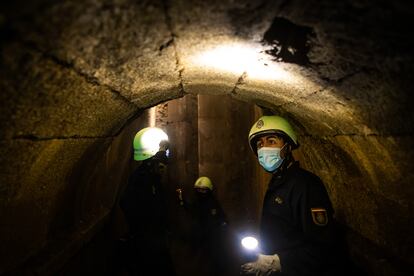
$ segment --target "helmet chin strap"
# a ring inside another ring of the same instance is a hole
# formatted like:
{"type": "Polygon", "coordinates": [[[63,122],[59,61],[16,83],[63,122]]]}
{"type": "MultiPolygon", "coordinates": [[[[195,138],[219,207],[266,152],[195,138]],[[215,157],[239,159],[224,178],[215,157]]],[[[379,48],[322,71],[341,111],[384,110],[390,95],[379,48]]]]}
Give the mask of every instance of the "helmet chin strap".
{"type": "MultiPolygon", "coordinates": [[[[286,171],[288,167],[292,164],[294,160],[291,150],[289,150],[289,151],[285,157],[282,163],[279,168],[278,168],[272,173],[275,174],[282,173],[286,171]]],[[[287,145],[289,144],[287,143],[286,142],[284,146],[282,146],[281,150],[287,145]]]]}

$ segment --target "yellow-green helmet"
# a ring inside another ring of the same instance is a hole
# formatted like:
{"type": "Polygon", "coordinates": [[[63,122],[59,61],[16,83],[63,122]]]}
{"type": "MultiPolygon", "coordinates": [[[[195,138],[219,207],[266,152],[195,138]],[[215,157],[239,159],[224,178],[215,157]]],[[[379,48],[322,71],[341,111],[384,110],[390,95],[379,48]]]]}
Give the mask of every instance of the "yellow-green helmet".
{"type": "Polygon", "coordinates": [[[136,133],[133,141],[134,155],[134,160],[138,161],[145,160],[152,157],[159,151],[160,142],[165,140],[168,141],[168,135],[164,131],[159,128],[153,127],[149,127],[142,129],[136,133]]]}
{"type": "Polygon", "coordinates": [[[288,121],[280,116],[273,115],[271,116],[262,116],[252,127],[249,133],[248,139],[250,147],[257,156],[256,138],[263,135],[270,134],[281,134],[286,136],[291,139],[291,143],[293,148],[297,148],[299,146],[296,134],[288,121]]]}
{"type": "Polygon", "coordinates": [[[213,190],[213,186],[211,181],[210,178],[206,177],[207,176],[202,176],[197,179],[194,185],[194,188],[207,188],[211,190],[211,191],[213,190]]]}

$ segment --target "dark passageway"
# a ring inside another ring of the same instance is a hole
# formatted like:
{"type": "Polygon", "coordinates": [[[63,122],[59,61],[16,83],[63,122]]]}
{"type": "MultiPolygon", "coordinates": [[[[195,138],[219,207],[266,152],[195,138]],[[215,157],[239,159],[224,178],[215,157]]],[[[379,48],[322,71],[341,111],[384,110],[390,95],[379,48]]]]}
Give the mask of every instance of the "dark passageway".
{"type": "MultiPolygon", "coordinates": [[[[281,115],[289,119],[297,130],[301,146],[295,154],[303,167],[319,175],[324,183],[335,209],[335,218],[342,226],[348,251],[354,264],[368,275],[412,275],[414,265],[413,216],[414,181],[413,164],[414,159],[412,95],[413,44],[410,40],[413,5],[405,1],[303,1],[264,1],[107,0],[65,1],[40,0],[0,3],[1,56],[0,61],[0,275],[65,275],[121,273],[112,262],[117,238],[125,230],[116,205],[131,169],[131,140],[138,129],[152,124],[163,128],[171,135],[172,163],[168,192],[174,198],[177,186],[189,191],[199,174],[209,174],[217,183],[216,194],[228,214],[235,232],[255,229],[268,175],[262,171],[248,148],[247,137],[250,126],[263,113],[281,115]],[[226,141],[234,147],[222,146],[219,141],[226,141]]],[[[173,239],[172,251],[177,269],[183,276],[192,275],[197,268],[204,272],[202,256],[190,263],[191,252],[176,235],[173,239]]],[[[189,228],[172,199],[168,208],[174,226],[171,233],[188,234],[189,228]]]]}

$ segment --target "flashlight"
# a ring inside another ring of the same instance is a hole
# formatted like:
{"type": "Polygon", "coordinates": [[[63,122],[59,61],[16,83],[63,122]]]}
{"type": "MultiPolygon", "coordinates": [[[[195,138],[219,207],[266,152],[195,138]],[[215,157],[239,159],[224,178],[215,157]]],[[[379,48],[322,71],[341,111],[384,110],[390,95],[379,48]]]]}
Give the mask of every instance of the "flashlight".
{"type": "Polygon", "coordinates": [[[258,240],[256,238],[249,236],[245,237],[241,240],[241,242],[242,246],[246,249],[252,251],[257,249],[258,247],[258,240]]]}
{"type": "Polygon", "coordinates": [[[243,262],[250,262],[256,260],[259,252],[259,243],[257,239],[255,237],[251,236],[246,236],[241,239],[241,244],[244,250],[242,250],[241,255],[243,262]]]}

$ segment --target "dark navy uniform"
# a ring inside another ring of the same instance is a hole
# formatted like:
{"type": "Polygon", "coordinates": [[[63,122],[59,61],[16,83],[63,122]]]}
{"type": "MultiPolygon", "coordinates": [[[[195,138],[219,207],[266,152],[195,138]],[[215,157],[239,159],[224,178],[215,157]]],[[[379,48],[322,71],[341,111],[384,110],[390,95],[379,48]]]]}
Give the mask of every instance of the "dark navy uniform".
{"type": "Polygon", "coordinates": [[[198,231],[194,231],[200,233],[203,238],[211,236],[215,231],[226,224],[226,217],[219,203],[211,193],[203,194],[196,193],[196,200],[191,207],[192,209],[194,219],[197,221],[198,227],[198,231]]]}
{"type": "Polygon", "coordinates": [[[201,193],[195,192],[195,201],[191,203],[185,201],[183,206],[191,216],[192,224],[192,228],[191,243],[193,247],[198,249],[206,255],[210,261],[208,270],[210,275],[218,276],[225,275],[227,260],[225,244],[227,233],[227,218],[220,204],[211,192],[205,193],[201,193]]]}
{"type": "Polygon", "coordinates": [[[153,157],[146,160],[133,172],[128,181],[128,184],[120,200],[120,206],[125,216],[129,229],[129,237],[127,238],[126,255],[126,259],[129,275],[175,275],[171,258],[170,258],[167,240],[167,220],[165,196],[161,181],[161,176],[157,168],[162,164],[166,164],[166,159],[165,152],[159,152],[153,157]]]}
{"type": "Polygon", "coordinates": [[[130,234],[135,235],[158,235],[165,232],[167,219],[165,198],[160,175],[152,171],[150,161],[145,160],[132,174],[128,180],[128,184],[121,198],[120,203],[121,208],[123,211],[129,227],[130,234]]]}
{"type": "Polygon", "coordinates": [[[294,162],[290,167],[273,175],[264,199],[261,226],[261,241],[263,253],[269,255],[278,254],[281,263],[282,275],[329,275],[337,258],[335,252],[336,239],[333,218],[333,210],[329,198],[322,182],[317,176],[299,167],[298,162],[294,162]]]}

